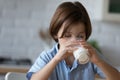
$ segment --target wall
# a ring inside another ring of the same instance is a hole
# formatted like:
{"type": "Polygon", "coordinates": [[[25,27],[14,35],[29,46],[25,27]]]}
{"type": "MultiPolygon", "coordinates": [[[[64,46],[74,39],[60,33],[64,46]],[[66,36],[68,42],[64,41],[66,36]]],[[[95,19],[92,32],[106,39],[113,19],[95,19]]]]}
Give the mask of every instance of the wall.
{"type": "Polygon", "coordinates": [[[93,32],[91,36],[92,39],[96,39],[99,43],[101,49],[104,56],[108,57],[107,58],[112,64],[117,66],[120,65],[119,61],[120,59],[119,60],[120,52],[120,48],[119,50],[120,44],[119,46],[120,42],[120,34],[119,36],[120,32],[120,25],[119,23],[109,22],[98,22],[94,21],[93,23],[92,21],[93,28],[93,32]]]}
{"type": "MultiPolygon", "coordinates": [[[[38,55],[44,48],[45,47],[43,41],[39,38],[38,33],[39,29],[45,27],[45,28],[49,27],[50,20],[54,12],[59,3],[60,4],[63,0],[22,0],[0,0],[0,56],[10,57],[15,58],[28,58],[32,59],[33,62],[38,55]]],[[[120,48],[119,50],[120,44],[119,46],[120,40],[120,35],[119,37],[120,31],[120,25],[119,23],[111,22],[106,22],[98,21],[96,17],[93,15],[98,15],[96,14],[100,12],[96,12],[94,9],[96,5],[96,3],[98,4],[97,0],[91,0],[87,2],[87,1],[80,0],[86,7],[90,15],[90,17],[92,21],[93,28],[93,32],[91,37],[92,39],[96,39],[99,43],[103,53],[113,65],[118,66],[120,66],[119,60],[120,52],[120,48]]],[[[75,0],[71,0],[73,1],[75,0]]]]}

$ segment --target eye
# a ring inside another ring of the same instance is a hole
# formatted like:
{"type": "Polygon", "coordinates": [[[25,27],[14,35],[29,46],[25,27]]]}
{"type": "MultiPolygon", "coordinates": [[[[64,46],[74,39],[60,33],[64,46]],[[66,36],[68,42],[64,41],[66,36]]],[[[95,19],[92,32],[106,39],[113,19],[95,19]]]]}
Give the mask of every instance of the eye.
{"type": "Polygon", "coordinates": [[[76,37],[79,39],[83,39],[84,37],[84,35],[81,35],[81,34],[76,37]]]}
{"type": "Polygon", "coordinates": [[[70,38],[71,36],[71,34],[67,33],[66,33],[62,36],[65,38],[70,38]]]}

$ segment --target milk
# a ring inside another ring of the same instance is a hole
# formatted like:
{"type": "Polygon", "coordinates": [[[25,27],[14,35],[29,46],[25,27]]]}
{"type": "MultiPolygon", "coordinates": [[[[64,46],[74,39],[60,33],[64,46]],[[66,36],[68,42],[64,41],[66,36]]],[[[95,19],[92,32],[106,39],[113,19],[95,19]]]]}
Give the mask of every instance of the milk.
{"type": "Polygon", "coordinates": [[[76,60],[81,64],[85,64],[89,62],[88,50],[82,47],[79,47],[78,49],[73,52],[73,54],[76,60]]]}

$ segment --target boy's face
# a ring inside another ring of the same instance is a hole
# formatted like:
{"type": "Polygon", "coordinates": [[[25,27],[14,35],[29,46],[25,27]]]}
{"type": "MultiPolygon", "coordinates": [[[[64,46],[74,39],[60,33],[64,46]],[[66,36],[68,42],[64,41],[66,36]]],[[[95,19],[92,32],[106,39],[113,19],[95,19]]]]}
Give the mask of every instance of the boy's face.
{"type": "Polygon", "coordinates": [[[68,41],[74,42],[78,40],[84,40],[84,42],[86,38],[85,25],[82,23],[76,23],[78,24],[74,24],[70,25],[66,32],[64,34],[62,38],[60,38],[63,32],[64,27],[64,23],[62,26],[59,31],[57,35],[59,45],[60,44],[61,45],[68,41]]]}

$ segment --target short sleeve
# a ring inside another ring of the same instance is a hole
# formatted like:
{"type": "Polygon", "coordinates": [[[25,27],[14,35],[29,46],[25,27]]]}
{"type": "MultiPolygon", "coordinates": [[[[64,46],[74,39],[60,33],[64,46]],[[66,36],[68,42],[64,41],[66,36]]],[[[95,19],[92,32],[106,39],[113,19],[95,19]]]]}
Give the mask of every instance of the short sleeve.
{"type": "Polygon", "coordinates": [[[94,66],[94,70],[95,74],[97,74],[102,78],[106,78],[105,75],[101,69],[95,65],[94,66]]]}
{"type": "Polygon", "coordinates": [[[33,73],[34,73],[38,71],[44,67],[49,61],[50,58],[47,56],[47,51],[46,53],[45,51],[41,53],[38,57],[35,62],[27,73],[26,78],[27,76],[28,80],[30,80],[31,77],[33,73]]]}

